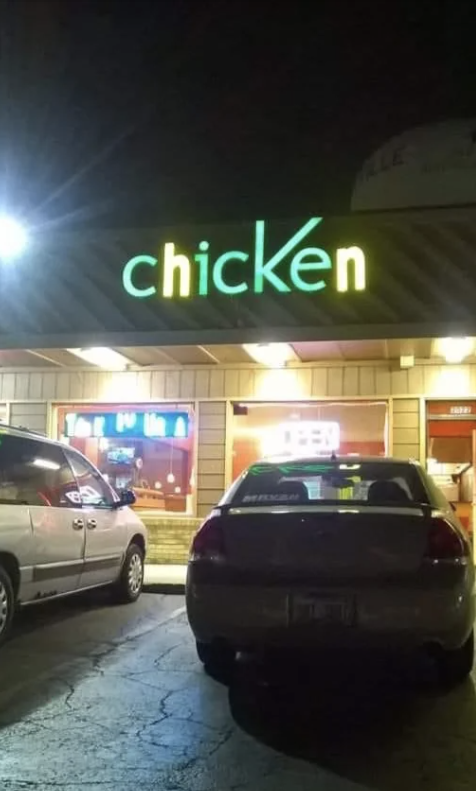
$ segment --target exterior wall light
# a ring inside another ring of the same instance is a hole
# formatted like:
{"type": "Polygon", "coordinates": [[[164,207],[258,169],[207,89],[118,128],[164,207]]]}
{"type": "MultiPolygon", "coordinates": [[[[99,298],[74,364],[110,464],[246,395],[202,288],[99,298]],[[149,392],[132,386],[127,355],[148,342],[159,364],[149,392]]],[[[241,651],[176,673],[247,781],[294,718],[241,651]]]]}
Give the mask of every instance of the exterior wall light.
{"type": "Polygon", "coordinates": [[[460,363],[474,352],[474,338],[462,337],[460,338],[445,338],[440,340],[440,350],[447,363],[452,364],[458,364],[460,363]]]}
{"type": "Polygon", "coordinates": [[[286,363],[297,358],[291,346],[285,343],[265,343],[263,344],[244,344],[243,348],[252,359],[257,362],[270,368],[280,368],[285,367],[286,363]]]}
{"type": "Polygon", "coordinates": [[[12,218],[7,216],[0,216],[0,260],[7,262],[19,256],[25,249],[28,242],[27,233],[25,229],[19,222],[12,218]]]}

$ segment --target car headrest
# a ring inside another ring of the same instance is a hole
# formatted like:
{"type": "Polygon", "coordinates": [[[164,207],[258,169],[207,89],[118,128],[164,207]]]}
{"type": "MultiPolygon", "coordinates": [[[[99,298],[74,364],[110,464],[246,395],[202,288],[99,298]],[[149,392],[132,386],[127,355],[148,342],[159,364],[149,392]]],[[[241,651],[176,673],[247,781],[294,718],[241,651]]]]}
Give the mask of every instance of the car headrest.
{"type": "Polygon", "coordinates": [[[368,489],[368,502],[371,503],[408,502],[409,499],[407,494],[401,486],[394,481],[382,480],[373,482],[368,489]]]}
{"type": "Polygon", "coordinates": [[[291,500],[301,502],[306,502],[309,500],[308,491],[304,483],[297,481],[284,481],[279,483],[277,491],[278,491],[280,495],[285,495],[291,500]]]}

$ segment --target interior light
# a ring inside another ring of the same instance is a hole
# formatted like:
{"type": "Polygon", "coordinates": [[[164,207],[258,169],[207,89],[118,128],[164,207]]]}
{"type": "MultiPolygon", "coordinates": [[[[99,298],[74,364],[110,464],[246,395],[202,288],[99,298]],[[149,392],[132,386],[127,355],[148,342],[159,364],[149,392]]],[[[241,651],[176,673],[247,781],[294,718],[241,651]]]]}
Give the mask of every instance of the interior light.
{"type": "Polygon", "coordinates": [[[474,342],[473,338],[467,337],[462,337],[460,338],[444,338],[439,341],[440,350],[447,363],[454,364],[461,363],[464,359],[472,354],[474,350],[474,342]]]}
{"type": "Polygon", "coordinates": [[[175,476],[173,472],[170,472],[167,476],[167,481],[169,484],[173,484],[175,481],[175,476]]]}
{"type": "Polygon", "coordinates": [[[154,487],[156,490],[160,490],[162,487],[162,483],[160,481],[156,481],[154,485],[154,487]]]}
{"type": "Polygon", "coordinates": [[[21,254],[27,245],[27,234],[25,228],[14,219],[7,216],[0,216],[0,258],[6,261],[10,260],[21,254]]]}
{"type": "Polygon", "coordinates": [[[271,368],[283,368],[286,363],[297,358],[291,346],[285,343],[270,343],[268,344],[244,344],[243,348],[252,359],[259,363],[271,368]]]}
{"type": "Polygon", "coordinates": [[[284,455],[296,456],[311,455],[328,455],[338,450],[340,443],[340,427],[337,422],[329,421],[299,421],[301,422],[285,423],[275,426],[262,433],[261,446],[262,455],[266,458],[284,455]]]}
{"type": "Polygon", "coordinates": [[[176,421],[174,433],[174,437],[179,438],[186,438],[187,434],[187,429],[185,421],[183,417],[178,417],[176,421]]]}
{"type": "Polygon", "coordinates": [[[174,490],[175,494],[180,494],[181,492],[181,488],[180,486],[176,486],[174,490]]]}
{"type": "Polygon", "coordinates": [[[91,364],[107,370],[125,370],[132,362],[111,348],[103,347],[95,347],[86,349],[67,349],[68,352],[91,364]]]}

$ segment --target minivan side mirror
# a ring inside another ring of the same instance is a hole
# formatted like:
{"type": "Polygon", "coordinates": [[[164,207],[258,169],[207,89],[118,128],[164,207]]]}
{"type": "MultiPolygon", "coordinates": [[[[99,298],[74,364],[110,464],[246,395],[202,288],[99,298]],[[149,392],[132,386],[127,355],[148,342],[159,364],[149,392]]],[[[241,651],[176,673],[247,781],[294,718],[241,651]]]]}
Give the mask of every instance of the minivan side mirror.
{"type": "Polygon", "coordinates": [[[131,490],[127,489],[119,492],[119,501],[116,502],[116,508],[127,506],[133,506],[136,501],[136,494],[131,490]]]}

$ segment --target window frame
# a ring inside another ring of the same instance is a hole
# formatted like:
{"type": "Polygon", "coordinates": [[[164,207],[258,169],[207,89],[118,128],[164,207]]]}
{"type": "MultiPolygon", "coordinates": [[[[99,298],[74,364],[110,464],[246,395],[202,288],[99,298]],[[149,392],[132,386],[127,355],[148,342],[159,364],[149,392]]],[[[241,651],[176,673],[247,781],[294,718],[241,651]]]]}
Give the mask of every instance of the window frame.
{"type": "MultiPolygon", "coordinates": [[[[70,471],[71,477],[71,483],[75,486],[79,497],[80,493],[77,480],[61,445],[50,441],[45,437],[35,437],[28,435],[23,435],[5,431],[0,434],[10,443],[24,448],[27,457],[31,453],[32,457],[41,459],[42,455],[49,456],[49,461],[54,464],[60,463],[57,469],[38,466],[38,473],[47,472],[53,473],[58,472],[64,467],[70,471]]],[[[31,508],[35,507],[60,509],[79,508],[78,504],[65,500],[63,504],[59,495],[58,503],[46,502],[38,503],[19,500],[9,500],[0,497],[0,505],[17,506],[31,508]]],[[[48,489],[60,491],[64,484],[60,482],[48,481],[45,476],[44,482],[48,489]],[[57,484],[51,487],[51,483],[57,484]]],[[[28,466],[19,455],[18,464],[28,466]]]]}
{"type": "Polygon", "coordinates": [[[97,468],[82,454],[77,450],[68,446],[61,446],[78,488],[80,503],[80,507],[86,509],[91,508],[106,511],[113,511],[118,507],[121,501],[119,496],[105,479],[97,468]],[[80,482],[74,468],[73,461],[75,457],[90,473],[92,477],[100,482],[101,486],[110,493],[111,497],[110,503],[85,503],[82,498],[80,482]]]}

